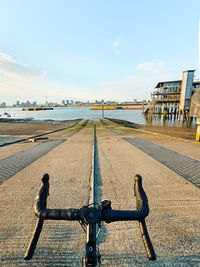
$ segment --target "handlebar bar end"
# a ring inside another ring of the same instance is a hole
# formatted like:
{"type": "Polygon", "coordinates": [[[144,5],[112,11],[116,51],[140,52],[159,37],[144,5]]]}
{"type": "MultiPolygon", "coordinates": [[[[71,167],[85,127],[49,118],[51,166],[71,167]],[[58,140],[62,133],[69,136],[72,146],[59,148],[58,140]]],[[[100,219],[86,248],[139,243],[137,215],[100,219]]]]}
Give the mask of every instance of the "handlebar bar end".
{"type": "Polygon", "coordinates": [[[138,182],[138,183],[142,183],[142,179],[141,175],[137,174],[136,174],[134,178],[135,183],[138,182]]]}
{"type": "Polygon", "coordinates": [[[43,179],[41,179],[43,183],[47,183],[49,181],[49,177],[48,173],[45,173],[42,178],[43,179]]]}

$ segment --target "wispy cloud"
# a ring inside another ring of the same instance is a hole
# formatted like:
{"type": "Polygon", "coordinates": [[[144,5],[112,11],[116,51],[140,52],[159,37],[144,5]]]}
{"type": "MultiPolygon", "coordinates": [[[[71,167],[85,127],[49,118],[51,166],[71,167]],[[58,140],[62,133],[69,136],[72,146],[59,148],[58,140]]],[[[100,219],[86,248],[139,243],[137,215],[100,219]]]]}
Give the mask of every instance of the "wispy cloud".
{"type": "MultiPolygon", "coordinates": [[[[141,73],[137,75],[134,74],[128,77],[125,77],[115,81],[104,82],[100,84],[96,84],[89,86],[81,86],[62,81],[52,80],[47,77],[44,77],[44,71],[41,70],[17,61],[7,54],[0,53],[0,95],[7,101],[13,102],[20,99],[29,100],[33,99],[43,103],[48,95],[48,101],[59,101],[64,98],[68,99],[91,100],[100,99],[122,101],[136,98],[141,100],[150,98],[150,93],[159,81],[174,79],[176,75],[174,72],[157,72],[164,68],[165,64],[162,62],[147,62],[139,65],[137,69],[147,70],[151,73],[141,73]]],[[[120,44],[120,39],[116,39],[112,46],[117,50],[120,44]]]]}
{"type": "Polygon", "coordinates": [[[159,62],[145,62],[141,64],[138,65],[137,68],[139,70],[147,71],[155,73],[162,72],[165,68],[165,63],[161,61],[159,62]]]}
{"type": "Polygon", "coordinates": [[[138,75],[132,75],[119,80],[106,82],[92,86],[83,87],[81,86],[77,86],[63,82],[45,79],[34,79],[30,81],[21,79],[16,80],[12,79],[4,78],[0,80],[0,95],[4,97],[4,101],[13,103],[17,100],[29,100],[31,101],[36,100],[41,103],[45,102],[47,96],[49,101],[61,103],[61,99],[91,100],[100,99],[122,101],[132,100],[136,98],[139,100],[150,99],[150,95],[152,91],[156,85],[159,81],[171,80],[176,79],[176,75],[173,73],[167,73],[163,74],[155,73],[150,75],[149,74],[145,75],[142,74],[138,75]]]}
{"type": "Polygon", "coordinates": [[[39,69],[35,67],[19,62],[12,58],[13,57],[4,53],[0,52],[0,73],[4,75],[5,76],[16,79],[32,79],[44,76],[46,72],[39,69]]]}
{"type": "Polygon", "coordinates": [[[113,82],[107,82],[103,84],[102,84],[100,92],[103,93],[103,92],[111,99],[119,101],[127,101],[127,99],[132,100],[136,98],[140,100],[146,99],[150,99],[151,93],[156,85],[159,81],[174,79],[175,79],[176,75],[172,73],[165,73],[161,74],[157,73],[155,73],[151,75],[133,75],[126,77],[123,79],[113,82]]]}
{"type": "Polygon", "coordinates": [[[115,54],[119,55],[120,53],[119,47],[120,45],[120,36],[117,36],[114,42],[113,41],[113,45],[115,53],[115,54]]]}

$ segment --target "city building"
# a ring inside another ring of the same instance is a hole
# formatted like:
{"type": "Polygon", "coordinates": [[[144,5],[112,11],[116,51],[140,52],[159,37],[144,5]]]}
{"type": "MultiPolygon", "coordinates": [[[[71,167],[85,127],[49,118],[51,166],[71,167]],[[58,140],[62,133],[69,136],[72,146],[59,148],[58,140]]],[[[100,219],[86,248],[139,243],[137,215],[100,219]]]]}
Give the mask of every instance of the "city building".
{"type": "Polygon", "coordinates": [[[6,104],[7,103],[4,102],[0,103],[0,108],[6,108],[6,104]]]}

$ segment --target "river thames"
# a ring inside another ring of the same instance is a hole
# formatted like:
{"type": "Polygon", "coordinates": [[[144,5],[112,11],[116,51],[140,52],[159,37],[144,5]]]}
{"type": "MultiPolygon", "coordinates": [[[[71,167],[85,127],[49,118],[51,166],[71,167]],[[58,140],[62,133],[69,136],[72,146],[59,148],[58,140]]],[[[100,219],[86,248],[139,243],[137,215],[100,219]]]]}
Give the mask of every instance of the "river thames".
{"type": "MultiPolygon", "coordinates": [[[[9,118],[18,119],[24,119],[28,121],[41,122],[45,122],[45,121],[49,122],[79,119],[98,118],[102,117],[102,110],[90,110],[90,107],[56,107],[52,110],[34,111],[23,111],[22,108],[0,108],[0,118],[7,118],[7,115],[4,115],[4,113],[8,113],[11,117],[9,118]]],[[[154,116],[153,120],[149,122],[143,114],[141,110],[122,110],[104,110],[104,117],[126,120],[138,124],[145,124],[143,125],[149,124],[163,126],[161,125],[168,126],[178,126],[178,121],[173,119],[166,119],[164,122],[162,118],[158,118],[158,116],[154,116]]],[[[195,121],[189,126],[191,127],[195,127],[195,121]]],[[[185,127],[185,124],[179,125],[185,127]]]]}

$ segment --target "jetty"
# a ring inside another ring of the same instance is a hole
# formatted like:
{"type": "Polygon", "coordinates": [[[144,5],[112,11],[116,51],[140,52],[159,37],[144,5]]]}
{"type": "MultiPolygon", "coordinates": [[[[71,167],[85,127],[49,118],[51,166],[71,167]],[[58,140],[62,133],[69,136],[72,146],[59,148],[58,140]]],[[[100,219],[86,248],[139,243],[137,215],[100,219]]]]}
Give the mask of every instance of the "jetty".
{"type": "Polygon", "coordinates": [[[142,106],[106,106],[102,105],[102,106],[91,107],[90,110],[141,110],[143,109],[142,106]]]}
{"type": "Polygon", "coordinates": [[[29,108],[24,108],[21,110],[26,111],[39,111],[48,110],[52,110],[55,108],[51,107],[27,107],[29,108]]]}
{"type": "MultiPolygon", "coordinates": [[[[200,143],[194,141],[182,140],[118,125],[107,119],[91,119],[82,121],[73,127],[56,132],[46,133],[47,139],[36,142],[27,142],[15,143],[1,148],[0,167],[0,182],[1,212],[0,231],[1,235],[0,244],[0,266],[28,266],[23,257],[36,221],[33,210],[34,198],[40,186],[41,178],[47,172],[50,177],[50,195],[48,199],[48,207],[55,208],[77,208],[88,205],[91,193],[90,183],[91,175],[95,169],[95,187],[96,201],[99,202],[104,199],[111,199],[113,209],[135,209],[135,202],[133,181],[135,174],[140,174],[143,178],[143,186],[148,196],[150,211],[146,221],[151,239],[157,255],[157,260],[151,264],[146,257],[137,222],[116,222],[112,224],[103,223],[98,236],[99,249],[102,256],[102,266],[200,266],[200,219],[198,215],[200,211],[200,143]],[[94,142],[94,125],[96,125],[96,138],[94,142]],[[96,153],[94,157],[94,144],[96,153]]],[[[85,234],[79,223],[62,221],[45,221],[44,229],[41,235],[33,258],[29,264],[36,266],[81,266],[81,260],[85,244],[85,234]]]]}

